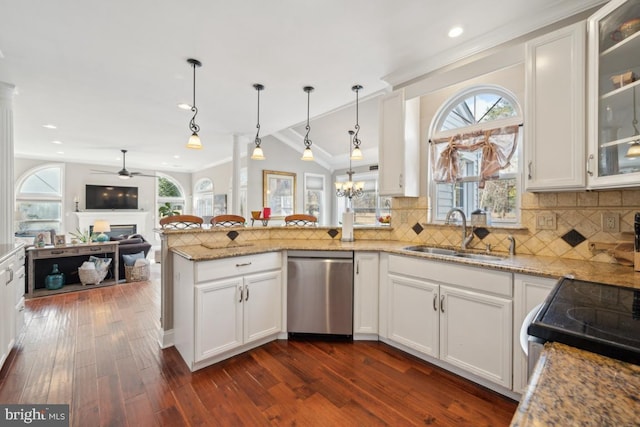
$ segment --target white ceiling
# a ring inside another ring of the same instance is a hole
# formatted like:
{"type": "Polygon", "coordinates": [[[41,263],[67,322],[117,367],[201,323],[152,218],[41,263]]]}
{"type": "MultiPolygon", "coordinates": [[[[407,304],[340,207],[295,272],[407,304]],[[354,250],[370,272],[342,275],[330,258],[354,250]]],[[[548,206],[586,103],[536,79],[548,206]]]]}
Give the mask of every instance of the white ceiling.
{"type": "MultiPolygon", "coordinates": [[[[347,129],[353,128],[355,117],[353,83],[361,84],[360,126],[363,146],[374,157],[377,144],[377,96],[396,84],[597,5],[603,0],[241,0],[231,1],[209,0],[161,1],[153,0],[0,0],[0,80],[17,85],[14,110],[15,156],[114,165],[114,171],[120,168],[120,149],[127,149],[127,167],[173,171],[195,171],[231,158],[234,133],[247,142],[255,137],[256,93],[251,84],[259,82],[266,86],[261,95],[261,136],[272,135],[301,149],[308,100],[302,86],[315,86],[311,96],[311,139],[321,160],[333,167],[344,161],[348,147],[347,129]],[[186,60],[191,57],[201,60],[204,66],[197,69],[196,101],[203,151],[185,149],[191,112],[178,109],[177,103],[192,101],[192,70],[186,60]],[[455,25],[462,25],[466,31],[457,39],[447,38],[448,29],[455,25]],[[45,129],[43,124],[56,124],[57,130],[45,129]]],[[[265,155],[270,156],[268,144],[264,144],[265,155]]]]}

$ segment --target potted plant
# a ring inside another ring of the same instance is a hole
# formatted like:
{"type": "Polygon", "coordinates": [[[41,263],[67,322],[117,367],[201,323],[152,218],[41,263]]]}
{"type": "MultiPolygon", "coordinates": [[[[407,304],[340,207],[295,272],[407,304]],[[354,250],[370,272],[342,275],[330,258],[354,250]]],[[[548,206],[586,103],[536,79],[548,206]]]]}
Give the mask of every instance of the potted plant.
{"type": "Polygon", "coordinates": [[[161,205],[158,209],[158,210],[160,217],[172,216],[181,214],[180,213],[180,212],[173,209],[170,202],[166,202],[165,204],[161,205]]]}
{"type": "Polygon", "coordinates": [[[68,233],[73,237],[73,240],[76,240],[83,243],[90,243],[92,240],[94,236],[88,231],[87,230],[81,231],[77,227],[76,232],[72,232],[68,233]]]}

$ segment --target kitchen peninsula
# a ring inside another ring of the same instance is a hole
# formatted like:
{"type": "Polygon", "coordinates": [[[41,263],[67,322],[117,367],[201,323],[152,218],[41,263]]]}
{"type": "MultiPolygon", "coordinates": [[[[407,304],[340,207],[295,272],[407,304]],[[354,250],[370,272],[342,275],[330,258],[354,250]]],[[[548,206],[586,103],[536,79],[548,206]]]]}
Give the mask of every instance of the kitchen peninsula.
{"type": "MultiPolygon", "coordinates": [[[[229,260],[242,265],[253,256],[272,254],[279,256],[278,269],[282,271],[282,295],[286,297],[286,254],[288,250],[327,250],[354,251],[356,255],[363,253],[374,254],[380,261],[376,273],[380,283],[375,296],[376,330],[365,339],[378,339],[395,345],[394,339],[388,337],[389,314],[393,312],[388,304],[392,294],[387,282],[389,258],[416,260],[411,262],[424,262],[424,272],[454,268],[463,292],[468,292],[480,276],[487,274],[503,274],[509,285],[503,288],[501,296],[490,286],[486,290],[488,298],[499,297],[508,306],[519,306],[517,276],[534,278],[557,278],[569,274],[581,279],[629,287],[640,288],[640,278],[631,268],[616,264],[527,255],[509,256],[505,253],[493,253],[498,257],[490,260],[446,256],[435,253],[421,253],[406,249],[419,242],[392,240],[393,229],[389,227],[364,229],[356,229],[356,242],[341,242],[338,233],[333,239],[329,233],[333,228],[309,228],[261,227],[217,230],[211,229],[158,231],[161,235],[163,244],[162,301],[163,301],[161,343],[165,346],[173,345],[174,309],[173,278],[184,275],[184,271],[174,270],[174,260],[179,260],[181,266],[229,260]],[[230,239],[230,230],[238,233],[234,241],[230,239]],[[470,285],[465,285],[464,276],[470,285]]],[[[516,387],[515,381],[516,371],[515,351],[508,346],[518,341],[514,336],[500,342],[502,347],[508,347],[508,354],[513,354],[514,393],[509,394],[509,386],[499,385],[498,391],[515,398],[523,385],[516,387]]],[[[522,320],[512,314],[511,309],[506,308],[509,317],[504,322],[511,334],[517,334],[522,320]]],[[[414,347],[402,344],[397,347],[432,362],[423,356],[424,351],[415,351],[414,347]]],[[[283,338],[282,333],[286,332],[286,324],[282,323],[281,334],[272,333],[269,339],[283,338]]],[[[472,377],[477,382],[492,388],[491,382],[472,377]]],[[[509,378],[507,384],[511,384],[511,367],[503,377],[509,378]]],[[[442,283],[449,283],[447,279],[438,279],[442,283]]]]}

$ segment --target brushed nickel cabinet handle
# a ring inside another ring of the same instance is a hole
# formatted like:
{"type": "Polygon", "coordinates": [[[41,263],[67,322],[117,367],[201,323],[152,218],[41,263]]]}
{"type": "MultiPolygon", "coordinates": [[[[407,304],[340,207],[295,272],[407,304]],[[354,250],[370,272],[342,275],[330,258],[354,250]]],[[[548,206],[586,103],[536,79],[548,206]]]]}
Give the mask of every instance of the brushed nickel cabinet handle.
{"type": "Polygon", "coordinates": [[[54,255],[63,254],[64,252],[63,250],[59,250],[57,251],[51,251],[51,254],[56,254],[54,255]]]}
{"type": "Polygon", "coordinates": [[[438,311],[437,304],[437,293],[434,293],[433,302],[433,307],[434,311],[438,311]]]}
{"type": "Polygon", "coordinates": [[[243,300],[243,290],[241,285],[239,288],[240,294],[240,298],[238,302],[241,303],[243,300]]]}
{"type": "Polygon", "coordinates": [[[358,276],[359,272],[359,261],[360,260],[356,261],[356,273],[358,276]]]}
{"type": "Polygon", "coordinates": [[[528,164],[528,179],[531,180],[532,178],[532,161],[529,161],[528,164]]]}
{"type": "Polygon", "coordinates": [[[591,153],[588,157],[586,166],[587,172],[587,173],[589,176],[593,176],[593,171],[590,170],[591,162],[594,158],[594,155],[592,154],[591,153]]]}
{"type": "Polygon", "coordinates": [[[441,296],[440,303],[440,308],[442,313],[446,312],[445,311],[444,308],[444,304],[445,296],[443,296],[445,295],[441,296]]]}
{"type": "Polygon", "coordinates": [[[247,262],[249,263],[244,263],[236,264],[236,267],[248,266],[252,264],[251,262],[247,262]]]}
{"type": "Polygon", "coordinates": [[[246,293],[245,302],[249,300],[249,294],[250,296],[249,289],[248,285],[244,288],[246,289],[246,293]]]}

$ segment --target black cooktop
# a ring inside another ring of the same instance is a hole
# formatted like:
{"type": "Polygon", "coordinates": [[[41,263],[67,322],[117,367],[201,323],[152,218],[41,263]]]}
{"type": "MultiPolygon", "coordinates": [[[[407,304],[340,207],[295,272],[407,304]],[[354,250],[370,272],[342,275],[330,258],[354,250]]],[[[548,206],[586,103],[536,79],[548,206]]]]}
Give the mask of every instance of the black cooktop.
{"type": "Polygon", "coordinates": [[[529,327],[528,334],[549,341],[554,341],[640,365],[640,289],[627,288],[571,279],[563,278],[556,285],[546,300],[542,308],[529,327]]]}

